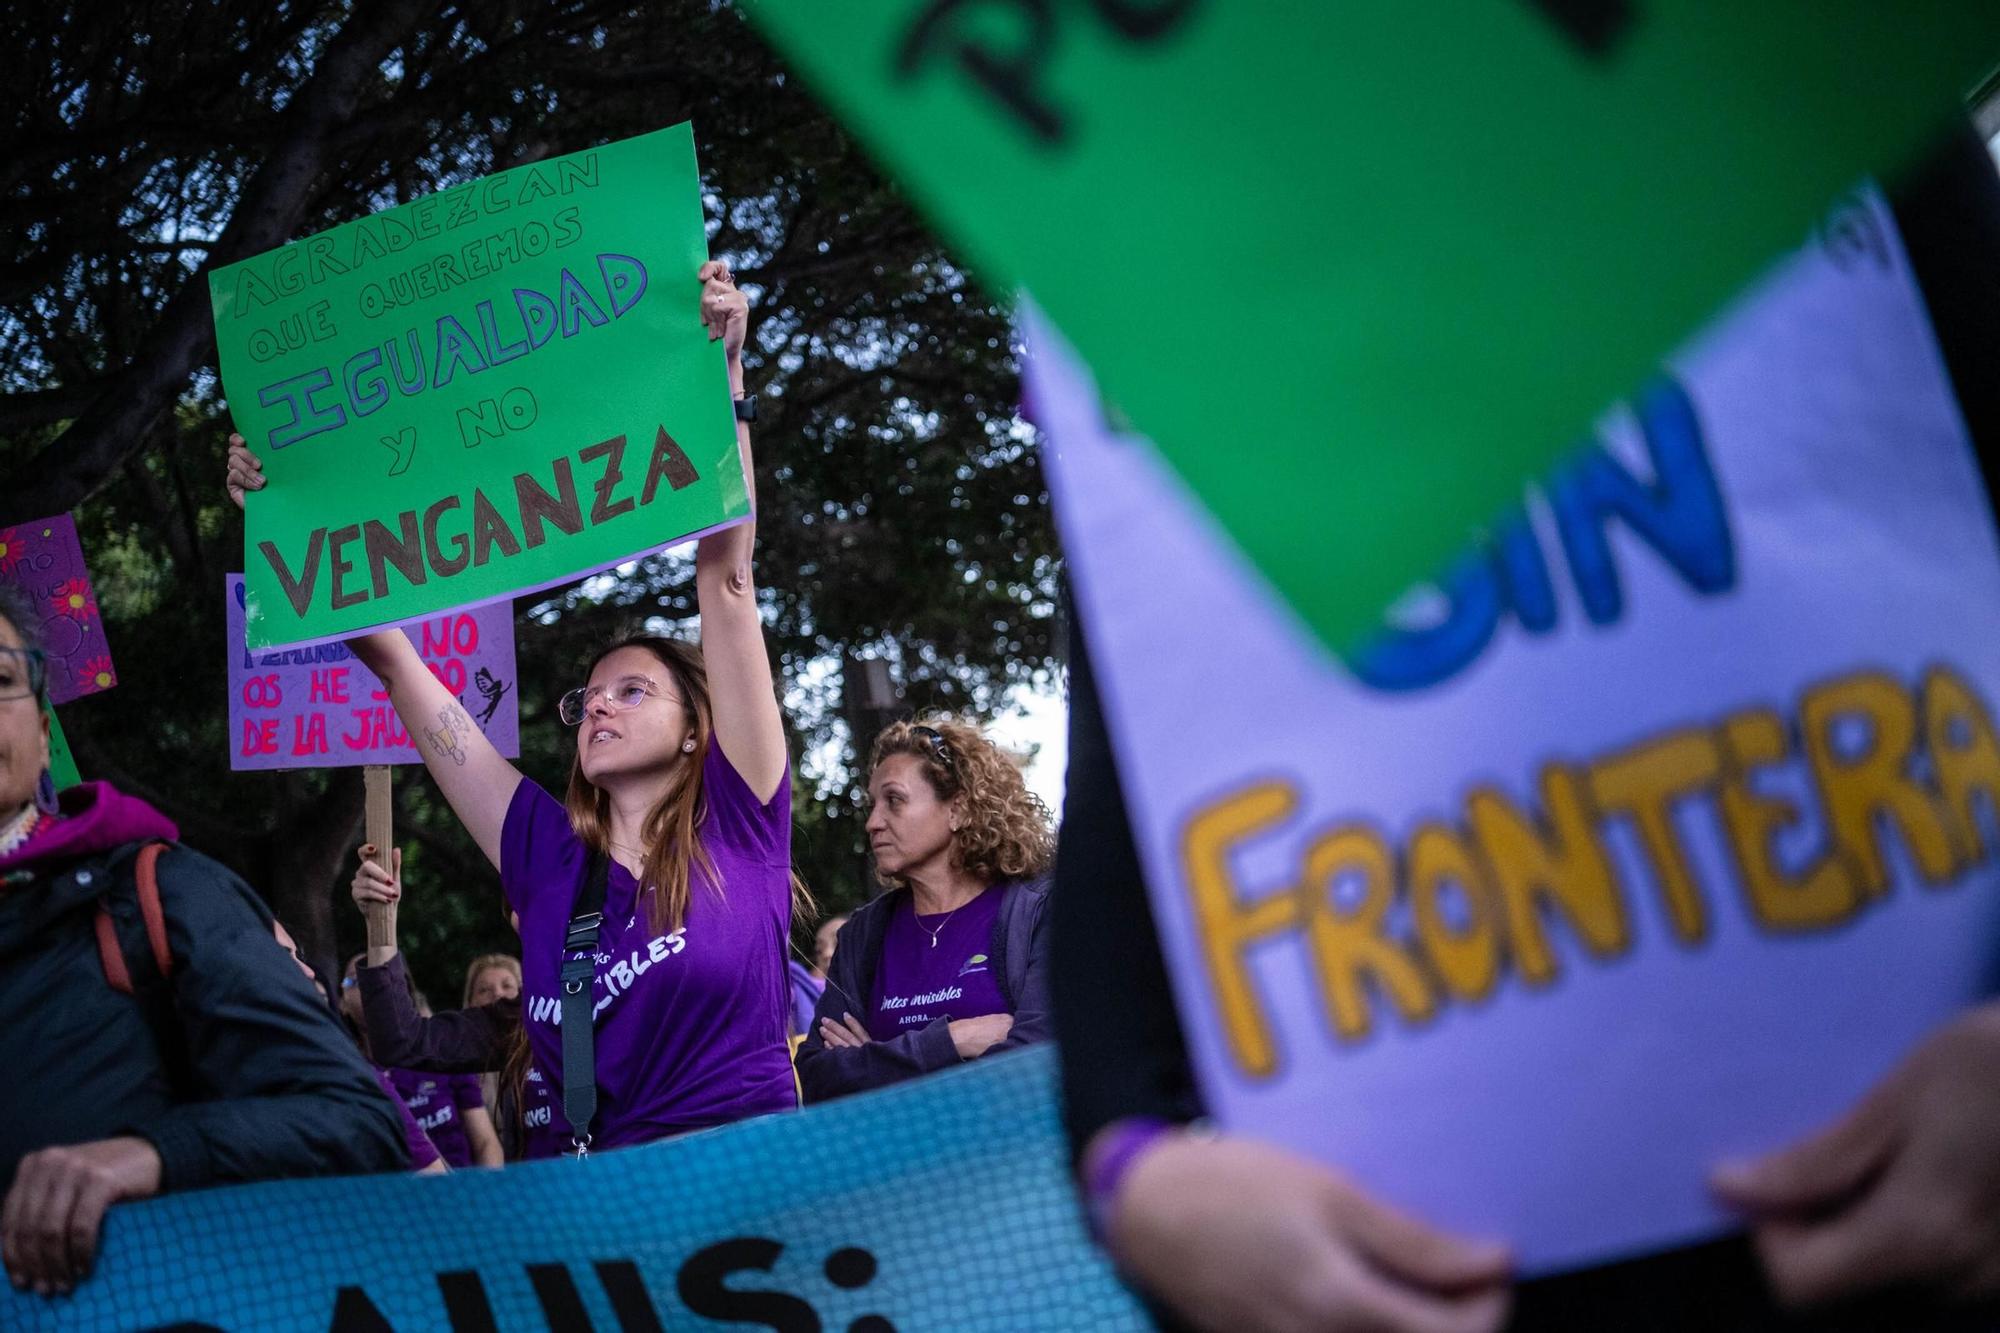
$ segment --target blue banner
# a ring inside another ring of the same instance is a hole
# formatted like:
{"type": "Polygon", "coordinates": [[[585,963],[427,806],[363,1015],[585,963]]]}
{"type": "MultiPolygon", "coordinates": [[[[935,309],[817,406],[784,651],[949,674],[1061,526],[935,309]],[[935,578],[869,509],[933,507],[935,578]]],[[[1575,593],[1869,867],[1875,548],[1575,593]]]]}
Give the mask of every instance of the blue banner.
{"type": "Polygon", "coordinates": [[[1148,1319],[1088,1240],[1070,1182],[1056,1103],[1053,1053],[1046,1048],[1004,1056],[867,1096],[601,1156],[431,1177],[389,1176],[280,1182],[190,1193],[112,1209],[95,1274],[70,1297],[50,1299],[0,1289],[0,1327],[9,1330],[256,1329],[369,1330],[669,1330],[766,1328],[791,1333],[918,1333],[922,1330],[1147,1330],[1148,1319]]]}

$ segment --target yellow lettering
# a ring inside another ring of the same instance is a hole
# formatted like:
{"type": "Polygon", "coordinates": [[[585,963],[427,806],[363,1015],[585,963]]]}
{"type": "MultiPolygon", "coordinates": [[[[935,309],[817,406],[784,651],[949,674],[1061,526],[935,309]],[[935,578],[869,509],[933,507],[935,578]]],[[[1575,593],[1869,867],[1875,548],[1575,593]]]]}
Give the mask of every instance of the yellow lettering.
{"type": "Polygon", "coordinates": [[[1409,895],[1418,940],[1428,960],[1446,989],[1457,999],[1480,1000],[1490,993],[1498,979],[1499,942],[1494,920],[1493,892],[1487,876],[1471,848],[1455,830],[1443,824],[1426,823],[1413,833],[1408,850],[1409,895]],[[1464,931],[1454,931],[1442,912],[1442,895],[1447,884],[1456,884],[1467,907],[1468,925],[1464,931]]]}
{"type": "Polygon", "coordinates": [[[1229,857],[1236,844],[1292,815],[1298,798],[1290,782],[1269,781],[1256,784],[1199,810],[1189,819],[1182,837],[1183,870],[1200,942],[1232,1055],[1247,1075],[1261,1079],[1277,1072],[1277,1059],[1269,1025],[1244,956],[1251,944],[1301,925],[1297,891],[1286,891],[1247,905],[1239,895],[1229,857]]]}
{"type": "Polygon", "coordinates": [[[1544,933],[1537,905],[1544,900],[1563,913],[1591,951],[1599,957],[1613,956],[1629,947],[1629,929],[1609,863],[1597,842],[1576,776],[1557,764],[1543,769],[1542,790],[1548,826],[1515,808],[1503,794],[1491,789],[1475,790],[1467,800],[1468,817],[1475,837],[1491,870],[1505,921],[1510,953],[1526,982],[1544,986],[1555,979],[1555,962],[1544,933]]]}
{"type": "Polygon", "coordinates": [[[1383,922],[1395,896],[1391,851],[1374,831],[1359,826],[1335,830],[1316,839],[1306,854],[1304,876],[1299,889],[1324,1003],[1338,1037],[1352,1041],[1368,1035],[1371,1025],[1363,974],[1372,975],[1408,1021],[1421,1022],[1434,1015],[1437,1003],[1420,968],[1400,944],[1387,937],[1383,922]],[[1352,912],[1338,911],[1331,890],[1347,875],[1358,875],[1361,888],[1358,904],[1352,912]]]}
{"type": "Polygon", "coordinates": [[[1861,891],[1874,897],[1886,891],[1888,876],[1877,838],[1876,815],[1886,813],[1900,828],[1924,877],[1933,884],[1952,878],[1958,868],[1954,849],[1934,797],[1907,774],[1908,763],[1916,732],[1915,708],[1907,692],[1890,675],[1865,671],[1809,690],[1801,703],[1801,726],[1809,759],[1836,847],[1856,872],[1861,891]],[[1833,733],[1841,719],[1865,720],[1869,734],[1865,750],[1851,758],[1836,752],[1833,733]]]}
{"type": "Polygon", "coordinates": [[[1712,788],[1721,772],[1721,760],[1713,735],[1707,730],[1691,729],[1660,736],[1597,763],[1586,773],[1592,798],[1603,811],[1632,816],[1664,896],[1676,933],[1687,942],[1703,940],[1707,931],[1706,908],[1678,838],[1672,809],[1676,800],[1712,788]]]}
{"type": "Polygon", "coordinates": [[[1993,853],[1984,843],[1973,802],[1974,795],[1982,793],[1996,817],[2000,819],[2000,744],[1985,705],[1970,685],[1950,667],[1938,666],[1928,671],[1921,685],[1921,703],[1926,739],[1946,815],[1953,826],[1960,854],[1970,862],[1993,853]]]}
{"type": "Polygon", "coordinates": [[[1788,875],[1774,862],[1771,843],[1774,832],[1798,824],[1799,811],[1788,799],[1760,794],[1750,786],[1751,769],[1784,760],[1789,753],[1783,722],[1771,710],[1754,710],[1731,716],[1722,723],[1721,736],[1728,759],[1720,792],[1720,804],[1738,870],[1746,889],[1753,914],[1765,928],[1781,931],[1813,930],[1843,921],[1859,909],[1862,897],[1852,873],[1837,852],[1831,852],[1797,878],[1788,875]]]}

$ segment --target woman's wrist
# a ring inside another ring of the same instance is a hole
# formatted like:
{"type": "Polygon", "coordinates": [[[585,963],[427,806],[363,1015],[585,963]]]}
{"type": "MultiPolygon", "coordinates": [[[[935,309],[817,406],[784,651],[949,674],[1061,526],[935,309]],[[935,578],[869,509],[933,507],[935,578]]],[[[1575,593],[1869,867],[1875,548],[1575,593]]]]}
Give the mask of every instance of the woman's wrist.
{"type": "Polygon", "coordinates": [[[1108,1243],[1118,1193],[1138,1161],[1186,1128],[1154,1116],[1131,1116],[1110,1123],[1093,1136],[1085,1154],[1080,1173],[1083,1199],[1090,1229],[1099,1243],[1108,1243]]]}

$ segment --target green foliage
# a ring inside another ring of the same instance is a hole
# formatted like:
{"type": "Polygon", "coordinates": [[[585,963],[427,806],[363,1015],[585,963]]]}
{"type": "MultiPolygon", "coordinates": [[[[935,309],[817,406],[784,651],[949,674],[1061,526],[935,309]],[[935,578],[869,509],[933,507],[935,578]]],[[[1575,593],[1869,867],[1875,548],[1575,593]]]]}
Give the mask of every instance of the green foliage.
{"type": "MultiPolygon", "coordinates": [[[[730,257],[754,302],[749,384],[764,400],[755,439],[761,504],[759,582],[798,743],[796,858],[829,910],[865,897],[857,798],[839,697],[841,652],[887,657],[913,706],[989,714],[1008,687],[1049,678],[1055,651],[1055,546],[1042,481],[1018,405],[1008,318],[728,6],[715,3],[324,4],[220,1],[186,6],[112,4],[12,11],[0,21],[0,90],[10,141],[0,171],[0,477],[0,519],[37,494],[88,495],[77,511],[122,684],[63,713],[83,770],[148,795],[183,824],[185,836],[257,883],[322,961],[360,946],[359,920],[345,900],[361,806],[355,771],[233,775],[227,768],[222,575],[241,566],[241,520],[220,489],[228,418],[213,368],[205,295],[191,321],[177,295],[205,288],[201,265],[226,258],[240,200],[298,209],[300,234],[490,171],[693,118],[704,173],[713,253],[730,257]],[[388,52],[345,99],[326,94],[327,71],[365,38],[388,52]],[[103,436],[105,406],[131,410],[142,427],[103,436]],[[180,354],[195,368],[185,377],[149,377],[180,354]]],[[[572,738],[552,708],[599,643],[640,624],[693,633],[692,568],[671,552],[517,606],[524,771],[559,787],[572,738]]],[[[398,771],[398,827],[410,896],[400,927],[420,983],[439,1005],[456,1005],[468,957],[515,944],[499,907],[497,880],[419,769],[398,771]]]]}

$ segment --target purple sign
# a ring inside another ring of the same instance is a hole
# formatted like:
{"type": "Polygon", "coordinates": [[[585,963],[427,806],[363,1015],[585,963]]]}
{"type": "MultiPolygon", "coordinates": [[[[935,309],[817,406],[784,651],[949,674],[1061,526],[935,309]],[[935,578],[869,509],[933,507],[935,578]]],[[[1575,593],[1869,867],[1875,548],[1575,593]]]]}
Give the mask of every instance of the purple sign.
{"type": "Polygon", "coordinates": [[[0,528],[0,583],[19,588],[42,618],[39,627],[48,656],[50,699],[56,705],[115,686],[117,678],[73,520],[66,514],[0,528]]]}
{"type": "MultiPolygon", "coordinates": [[[[231,767],[236,770],[319,768],[371,764],[410,764],[422,762],[376,677],[341,643],[253,653],[246,646],[243,575],[226,575],[226,604],[230,649],[229,676],[231,767]]],[[[452,691],[502,755],[518,756],[517,678],[511,601],[501,601],[471,610],[449,612],[402,624],[431,671],[452,691]]]]}

